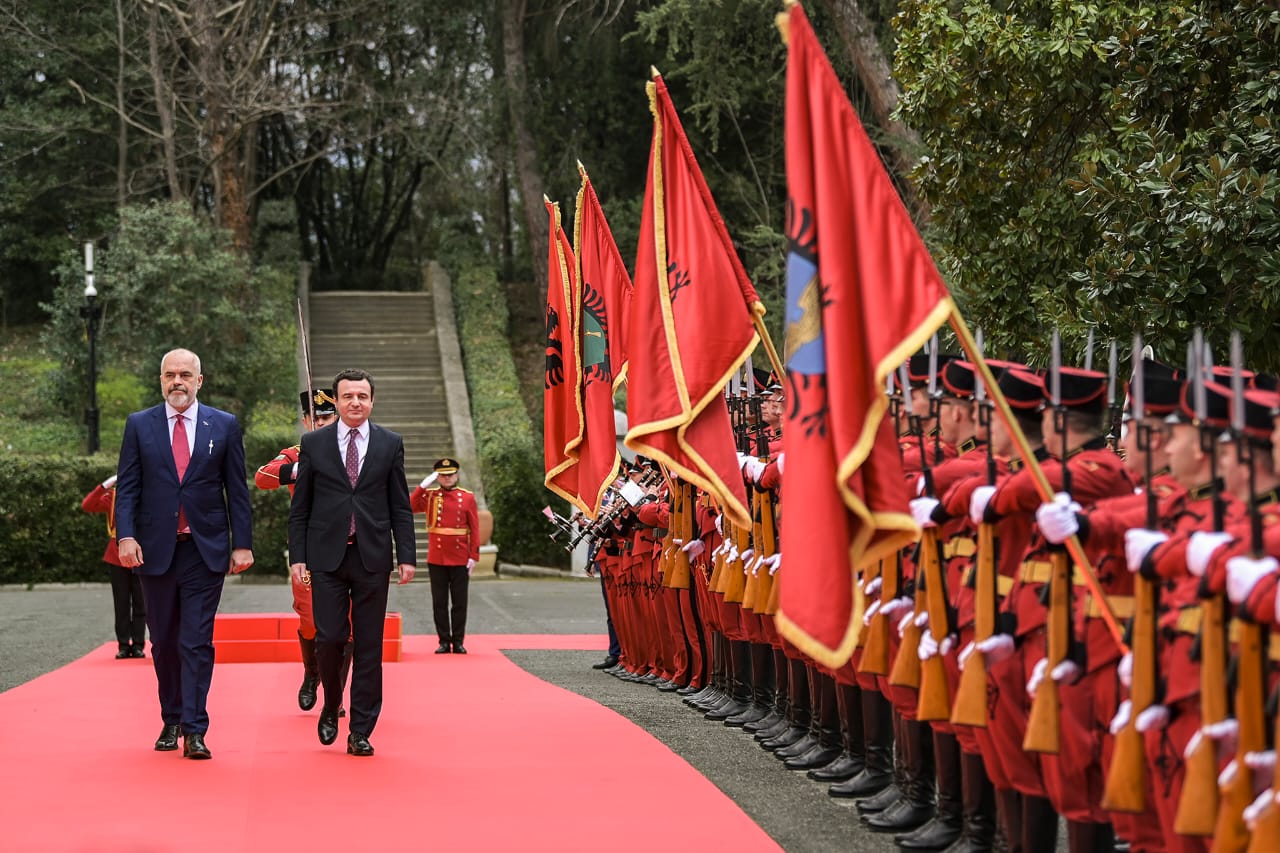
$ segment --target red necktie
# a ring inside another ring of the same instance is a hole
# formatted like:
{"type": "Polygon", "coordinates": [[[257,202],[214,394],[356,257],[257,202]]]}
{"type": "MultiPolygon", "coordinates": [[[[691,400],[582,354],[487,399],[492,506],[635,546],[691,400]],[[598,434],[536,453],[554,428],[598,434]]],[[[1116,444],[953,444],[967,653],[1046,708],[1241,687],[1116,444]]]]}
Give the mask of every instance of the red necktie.
{"type": "MultiPolygon", "coordinates": [[[[350,429],[348,433],[348,439],[345,458],[345,466],[353,490],[359,477],[359,456],[356,441],[358,434],[358,430],[350,429]]],[[[350,519],[349,528],[349,537],[355,533],[355,516],[353,512],[350,519]]]]}
{"type": "MultiPolygon", "coordinates": [[[[172,440],[172,451],[179,481],[183,479],[190,460],[191,453],[187,438],[184,414],[177,414],[175,418],[172,440]]],[[[184,514],[180,504],[178,519],[178,533],[190,532],[184,514]]]]}

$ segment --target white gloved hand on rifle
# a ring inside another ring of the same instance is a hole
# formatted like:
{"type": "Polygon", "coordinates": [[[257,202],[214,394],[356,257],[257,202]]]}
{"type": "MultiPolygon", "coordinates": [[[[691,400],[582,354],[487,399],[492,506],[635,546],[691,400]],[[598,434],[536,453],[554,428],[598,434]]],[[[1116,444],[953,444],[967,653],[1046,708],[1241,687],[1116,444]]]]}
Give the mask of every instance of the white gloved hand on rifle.
{"type": "Polygon", "coordinates": [[[931,632],[925,631],[921,636],[917,651],[919,659],[923,662],[928,660],[937,655],[945,656],[951,649],[954,643],[953,635],[947,634],[940,642],[934,639],[931,632]]]}
{"type": "Polygon", "coordinates": [[[972,522],[975,526],[983,523],[987,508],[996,490],[996,486],[983,485],[975,488],[970,499],[969,515],[972,522]]]}
{"type": "Polygon", "coordinates": [[[937,499],[928,497],[920,497],[910,500],[909,506],[913,519],[923,528],[933,528],[938,525],[932,518],[933,511],[941,504],[937,499]]]}
{"type": "Polygon", "coordinates": [[[1224,532],[1204,531],[1195,531],[1188,540],[1185,553],[1187,568],[1189,573],[1197,577],[1203,577],[1214,552],[1220,547],[1233,539],[1232,535],[1224,532]]]}
{"type": "Polygon", "coordinates": [[[1131,700],[1125,699],[1119,706],[1109,725],[1109,731],[1114,736],[1119,735],[1121,731],[1127,727],[1132,717],[1132,704],[1131,700]]]}
{"type": "Polygon", "coordinates": [[[1126,565],[1129,571],[1137,574],[1141,569],[1147,557],[1154,548],[1168,539],[1168,535],[1162,532],[1141,528],[1132,528],[1125,532],[1125,543],[1126,565]]]}
{"type": "Polygon", "coordinates": [[[1168,725],[1170,717],[1169,709],[1165,705],[1152,704],[1138,714],[1135,723],[1137,730],[1144,734],[1149,731],[1158,731],[1163,729],[1168,725]]]}
{"type": "Polygon", "coordinates": [[[1252,591],[1259,581],[1268,575],[1275,573],[1280,566],[1280,562],[1270,555],[1257,559],[1246,556],[1237,556],[1229,559],[1226,565],[1227,572],[1226,589],[1228,597],[1232,603],[1238,605],[1246,601],[1252,591]]]}
{"type": "Polygon", "coordinates": [[[1077,514],[1082,511],[1081,505],[1073,501],[1070,495],[1064,492],[1055,493],[1053,501],[1041,504],[1036,513],[1037,524],[1046,540],[1054,544],[1061,544],[1077,533],[1079,529],[1077,514]]]}
{"type": "Polygon", "coordinates": [[[995,633],[990,637],[975,644],[975,650],[984,653],[988,665],[997,664],[1009,658],[1015,652],[1015,639],[1011,635],[1003,633],[995,633]]]}

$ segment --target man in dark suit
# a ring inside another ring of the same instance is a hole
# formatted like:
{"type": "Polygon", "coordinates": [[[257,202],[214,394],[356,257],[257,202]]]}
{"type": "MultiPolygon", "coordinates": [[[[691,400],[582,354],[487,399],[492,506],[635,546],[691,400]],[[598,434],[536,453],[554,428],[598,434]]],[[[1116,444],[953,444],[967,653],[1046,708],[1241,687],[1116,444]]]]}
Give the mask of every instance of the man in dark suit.
{"type": "Polygon", "coordinates": [[[318,723],[319,740],[328,746],[336,739],[341,690],[341,657],[350,632],[354,645],[347,752],[361,757],[374,754],[369,739],[381,711],[383,628],[394,552],[401,584],[409,583],[415,572],[415,531],[405,473],[403,438],[368,421],[374,398],[373,378],[363,370],[347,369],[333,379],[339,422],[303,435],[289,520],[290,565],[296,584],[310,577],[318,662],[325,700],[318,723]]]}
{"type": "Polygon", "coordinates": [[[199,357],[181,348],[165,354],[161,366],[162,404],[128,416],[117,469],[116,530],[120,563],[135,570],[142,582],[164,729],[153,747],[160,751],[176,750],[179,733],[183,736],[183,755],[198,760],[212,757],[203,739],[209,724],[206,703],[214,665],[213,626],[226,572],[239,573],[252,566],[252,520],[241,431],[235,416],[196,402],[203,380],[199,357]]]}

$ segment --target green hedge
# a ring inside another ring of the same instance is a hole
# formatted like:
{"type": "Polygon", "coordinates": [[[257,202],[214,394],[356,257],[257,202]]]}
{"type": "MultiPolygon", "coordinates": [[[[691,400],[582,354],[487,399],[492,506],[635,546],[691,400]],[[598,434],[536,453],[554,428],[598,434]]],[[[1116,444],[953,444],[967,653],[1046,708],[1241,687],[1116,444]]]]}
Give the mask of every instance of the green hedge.
{"type": "Polygon", "coordinates": [[[538,446],[536,433],[521,398],[517,374],[510,348],[505,293],[492,267],[468,267],[459,272],[453,290],[479,456],[489,507],[494,516],[494,541],[499,547],[500,558],[506,562],[565,567],[569,564],[566,552],[550,540],[547,522],[538,510],[548,502],[543,483],[542,448],[538,446]]]}
{"type": "MultiPolygon", "coordinates": [[[[6,454],[0,455],[0,584],[26,584],[56,582],[107,581],[101,557],[107,542],[105,516],[82,512],[80,502],[99,483],[116,472],[116,456],[102,452],[93,456],[70,454],[6,454]]],[[[252,484],[252,471],[275,455],[281,447],[296,442],[296,433],[251,432],[246,437],[247,467],[254,521],[254,547],[256,564],[249,574],[286,576],[287,570],[284,555],[287,541],[288,490],[262,492],[252,484]],[[271,448],[248,453],[250,447],[271,448]]]]}

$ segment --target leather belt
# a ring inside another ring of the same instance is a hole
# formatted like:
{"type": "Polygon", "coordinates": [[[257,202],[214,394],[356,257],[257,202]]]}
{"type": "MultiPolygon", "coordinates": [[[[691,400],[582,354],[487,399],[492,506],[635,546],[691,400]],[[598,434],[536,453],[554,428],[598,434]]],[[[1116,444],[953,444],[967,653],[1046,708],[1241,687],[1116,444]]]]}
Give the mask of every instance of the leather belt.
{"type": "Polygon", "coordinates": [[[441,535],[466,535],[470,532],[468,528],[442,527],[431,527],[426,531],[430,534],[441,535]]]}
{"type": "MultiPolygon", "coordinates": [[[[1112,614],[1118,619],[1127,619],[1132,617],[1136,610],[1136,599],[1132,596],[1120,596],[1107,596],[1106,600],[1112,614]]],[[[1085,615],[1090,618],[1102,618],[1102,609],[1095,597],[1091,594],[1086,601],[1085,615]]]]}
{"type": "Polygon", "coordinates": [[[975,539],[969,537],[957,536],[949,540],[944,544],[943,551],[944,558],[961,557],[971,556],[976,553],[977,548],[975,539]]]}
{"type": "MultiPolygon", "coordinates": [[[[996,580],[997,591],[998,595],[1002,597],[1007,596],[1013,586],[1015,579],[1005,575],[998,574],[996,580]]],[[[961,579],[961,584],[965,586],[969,586],[973,580],[976,570],[975,566],[971,565],[963,572],[961,579]]]]}
{"type": "Polygon", "coordinates": [[[178,533],[176,536],[176,542],[187,542],[192,540],[194,538],[190,532],[184,533],[178,533]]]}
{"type": "MultiPolygon", "coordinates": [[[[1048,583],[1052,575],[1053,565],[1050,561],[1031,560],[1022,562],[1019,568],[1018,579],[1025,583],[1048,583]]],[[[1083,586],[1084,582],[1077,572],[1071,571],[1072,585],[1083,586]]]]}
{"type": "MultiPolygon", "coordinates": [[[[1178,632],[1194,635],[1199,635],[1203,615],[1200,606],[1193,606],[1180,609],[1175,627],[1178,632]]],[[[1271,634],[1267,654],[1268,659],[1274,662],[1280,662],[1280,635],[1271,634]]],[[[1230,643],[1238,643],[1242,624],[1241,620],[1233,618],[1229,623],[1228,638],[1230,643]]]]}

